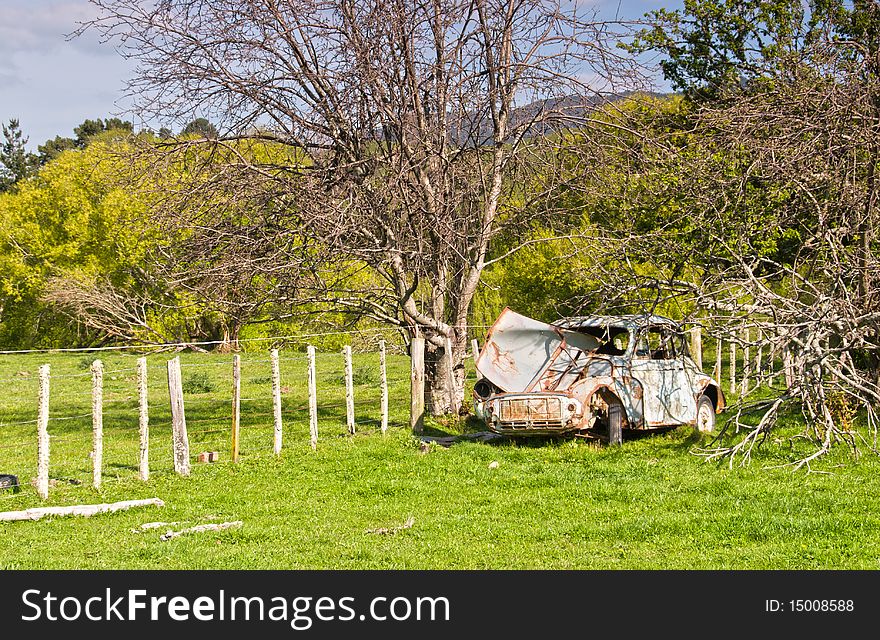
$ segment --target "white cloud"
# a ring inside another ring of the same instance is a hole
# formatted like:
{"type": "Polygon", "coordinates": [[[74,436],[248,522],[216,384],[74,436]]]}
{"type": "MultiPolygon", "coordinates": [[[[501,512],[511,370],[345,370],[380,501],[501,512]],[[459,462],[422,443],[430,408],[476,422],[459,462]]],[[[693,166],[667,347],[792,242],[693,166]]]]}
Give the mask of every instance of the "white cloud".
{"type": "Polygon", "coordinates": [[[86,0],[4,0],[0,5],[0,55],[5,57],[15,53],[24,53],[28,52],[49,53],[61,49],[74,49],[98,55],[116,55],[112,46],[101,45],[94,33],[87,33],[80,37],[67,39],[81,24],[95,16],[94,7],[86,0]]]}
{"type": "Polygon", "coordinates": [[[126,111],[121,96],[124,80],[131,75],[133,65],[117,54],[112,46],[99,44],[96,34],[90,33],[69,40],[66,36],[76,30],[80,22],[94,16],[94,7],[86,0],[0,0],[0,114],[0,123],[14,117],[20,119],[24,133],[30,137],[29,148],[34,149],[45,140],[58,135],[72,135],[72,128],[87,118],[104,117],[126,111]]]}

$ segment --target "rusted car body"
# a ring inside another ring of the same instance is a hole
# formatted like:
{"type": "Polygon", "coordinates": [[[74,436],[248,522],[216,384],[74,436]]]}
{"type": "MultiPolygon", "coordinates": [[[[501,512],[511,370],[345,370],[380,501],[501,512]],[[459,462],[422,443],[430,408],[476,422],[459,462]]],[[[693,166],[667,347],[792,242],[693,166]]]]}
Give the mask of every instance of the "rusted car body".
{"type": "Polygon", "coordinates": [[[699,369],[689,354],[683,332],[673,320],[653,315],[568,317],[548,325],[505,309],[489,331],[476,363],[479,377],[473,392],[476,413],[493,432],[514,436],[556,435],[589,431],[619,443],[624,430],[649,430],[691,423],[704,432],[714,430],[715,414],[723,410],[726,401],[719,384],[699,369]]]}

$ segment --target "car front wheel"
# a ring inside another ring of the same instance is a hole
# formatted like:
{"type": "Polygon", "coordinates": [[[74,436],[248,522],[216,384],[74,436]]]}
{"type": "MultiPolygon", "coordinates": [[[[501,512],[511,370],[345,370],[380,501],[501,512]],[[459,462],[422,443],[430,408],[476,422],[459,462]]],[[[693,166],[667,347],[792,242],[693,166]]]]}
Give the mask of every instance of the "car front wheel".
{"type": "Polygon", "coordinates": [[[697,415],[696,426],[699,432],[708,433],[714,432],[715,428],[716,418],[715,409],[712,400],[708,397],[704,395],[700,397],[697,407],[697,415]]]}
{"type": "Polygon", "coordinates": [[[624,408],[620,401],[615,398],[608,401],[607,421],[608,425],[608,437],[610,445],[621,445],[623,440],[622,435],[622,430],[624,419],[624,408]]]}

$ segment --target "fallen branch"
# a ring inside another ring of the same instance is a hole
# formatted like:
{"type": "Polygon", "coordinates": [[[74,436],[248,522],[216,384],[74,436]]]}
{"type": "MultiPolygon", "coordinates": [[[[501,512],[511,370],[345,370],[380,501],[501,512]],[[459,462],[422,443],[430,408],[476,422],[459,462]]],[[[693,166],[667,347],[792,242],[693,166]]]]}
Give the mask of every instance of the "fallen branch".
{"type": "Polygon", "coordinates": [[[387,528],[366,529],[366,533],[370,534],[387,535],[392,535],[397,533],[400,531],[411,528],[414,524],[414,517],[410,516],[403,524],[395,527],[387,528]]]}
{"type": "Polygon", "coordinates": [[[109,513],[144,506],[164,506],[164,502],[158,498],[143,499],[91,505],[78,505],[63,507],[45,507],[35,508],[19,511],[0,512],[0,521],[38,520],[47,516],[66,516],[71,515],[87,517],[102,513],[109,513]]]}
{"type": "Polygon", "coordinates": [[[148,523],[141,524],[139,528],[130,530],[134,533],[137,533],[162,527],[175,526],[181,524],[178,522],[148,522],[148,523]]]}
{"type": "Polygon", "coordinates": [[[211,531],[217,531],[240,526],[244,523],[241,521],[232,521],[223,523],[198,525],[178,531],[169,530],[159,538],[164,541],[172,539],[179,536],[191,533],[197,533],[211,531]]]}

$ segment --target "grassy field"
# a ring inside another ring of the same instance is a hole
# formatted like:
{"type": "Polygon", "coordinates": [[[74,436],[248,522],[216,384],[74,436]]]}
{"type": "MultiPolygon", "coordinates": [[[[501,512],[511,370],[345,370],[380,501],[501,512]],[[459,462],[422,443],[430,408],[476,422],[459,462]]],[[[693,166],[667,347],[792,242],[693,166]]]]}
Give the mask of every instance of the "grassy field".
{"type": "MultiPolygon", "coordinates": [[[[105,480],[100,492],[89,486],[91,475],[90,358],[79,355],[0,356],[0,378],[5,392],[0,399],[0,473],[15,473],[26,483],[36,475],[36,368],[45,361],[52,365],[50,505],[64,505],[160,496],[167,506],[98,516],[0,524],[0,567],[9,569],[86,568],[331,568],[386,569],[459,568],[880,569],[880,460],[870,452],[856,459],[843,450],[820,461],[818,475],[764,467],[790,462],[808,450],[802,441],[789,439],[798,432],[795,416],[775,440],[767,442],[749,468],[732,468],[704,463],[692,450],[701,443],[689,428],[631,441],[614,450],[580,440],[484,444],[465,442],[423,453],[406,428],[408,405],[408,359],[390,355],[391,429],[383,436],[379,431],[378,357],[374,354],[355,355],[357,435],[346,436],[341,355],[318,354],[319,440],[317,453],[309,449],[304,353],[282,352],[285,446],[281,457],[272,456],[270,367],[266,354],[243,354],[242,457],[238,465],[229,463],[231,356],[182,354],[191,454],[214,449],[222,453],[219,464],[194,464],[191,478],[173,474],[165,365],[168,355],[150,356],[151,481],[137,481],[137,411],[134,355],[105,356],[105,480]],[[134,533],[142,522],[179,522],[174,527],[241,519],[242,528],[160,541],[164,529],[134,533]],[[369,529],[398,527],[411,516],[414,525],[390,536],[368,533],[369,529]]],[[[42,504],[29,483],[20,493],[0,492],[0,510],[22,509],[42,504]]]]}

